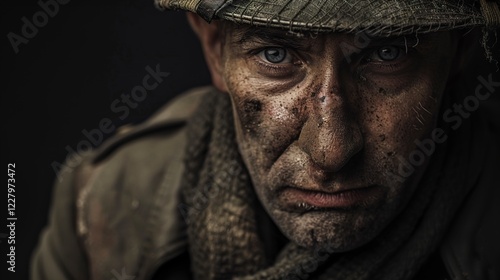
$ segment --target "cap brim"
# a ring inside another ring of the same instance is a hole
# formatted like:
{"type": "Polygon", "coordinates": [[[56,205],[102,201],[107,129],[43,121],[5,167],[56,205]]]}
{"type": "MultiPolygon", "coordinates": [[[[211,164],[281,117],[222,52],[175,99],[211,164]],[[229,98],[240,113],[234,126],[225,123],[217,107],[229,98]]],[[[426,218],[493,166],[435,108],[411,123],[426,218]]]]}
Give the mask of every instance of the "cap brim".
{"type": "Polygon", "coordinates": [[[366,31],[378,36],[388,36],[415,33],[426,33],[466,27],[481,26],[485,24],[484,19],[479,8],[465,2],[468,1],[436,0],[357,0],[352,1],[344,0],[304,0],[300,1],[286,0],[265,1],[261,0],[236,0],[232,1],[212,0],[208,1],[198,0],[185,1],[173,0],[157,0],[160,6],[170,9],[183,9],[198,13],[207,20],[217,18],[235,22],[260,26],[282,28],[298,32],[306,31],[319,32],[351,32],[366,31]]]}
{"type": "Polygon", "coordinates": [[[344,32],[368,31],[373,34],[382,35],[393,35],[413,33],[425,33],[462,27],[470,27],[484,24],[484,20],[479,10],[460,1],[461,5],[441,0],[413,0],[409,1],[385,0],[367,0],[345,1],[318,0],[300,1],[281,0],[269,1],[253,0],[251,1],[234,1],[218,12],[216,16],[220,18],[236,22],[250,24],[258,26],[279,27],[286,28],[292,31],[344,32]]]}

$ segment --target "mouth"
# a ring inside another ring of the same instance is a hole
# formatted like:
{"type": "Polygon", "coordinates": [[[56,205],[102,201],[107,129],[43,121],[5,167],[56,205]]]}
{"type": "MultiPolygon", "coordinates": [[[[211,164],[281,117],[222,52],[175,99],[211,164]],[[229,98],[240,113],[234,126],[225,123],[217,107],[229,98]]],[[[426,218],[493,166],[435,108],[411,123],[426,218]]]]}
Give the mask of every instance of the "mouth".
{"type": "Polygon", "coordinates": [[[285,208],[294,212],[336,210],[347,209],[359,206],[367,206],[372,204],[381,199],[384,195],[383,188],[376,185],[371,186],[345,190],[341,190],[333,192],[327,192],[294,187],[286,187],[281,190],[280,197],[284,203],[285,208]]]}

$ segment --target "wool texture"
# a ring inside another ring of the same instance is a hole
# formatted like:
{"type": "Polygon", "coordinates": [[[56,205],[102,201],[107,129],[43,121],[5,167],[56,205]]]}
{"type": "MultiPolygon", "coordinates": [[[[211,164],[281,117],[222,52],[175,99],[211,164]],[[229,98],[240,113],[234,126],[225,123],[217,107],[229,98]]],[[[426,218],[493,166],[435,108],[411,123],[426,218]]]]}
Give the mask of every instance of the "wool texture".
{"type": "Polygon", "coordinates": [[[323,279],[360,280],[373,279],[396,280],[412,279],[429,256],[436,250],[457,210],[471,188],[471,183],[481,170],[477,165],[485,155],[480,148],[470,151],[460,148],[473,146],[474,139],[483,137],[481,125],[477,125],[474,133],[470,133],[473,126],[466,124],[445,143],[440,145],[432,156],[431,161],[416,191],[401,213],[386,227],[378,237],[362,247],[348,253],[334,253],[327,245],[316,249],[304,248],[290,240],[275,259],[270,259],[259,227],[263,225],[256,210],[261,206],[252,186],[252,182],[239,152],[236,139],[231,101],[227,94],[215,92],[206,95],[199,110],[188,125],[188,139],[185,162],[185,172],[182,184],[182,198],[188,207],[187,226],[191,267],[195,279],[239,279],[243,280],[270,279],[323,279]]]}

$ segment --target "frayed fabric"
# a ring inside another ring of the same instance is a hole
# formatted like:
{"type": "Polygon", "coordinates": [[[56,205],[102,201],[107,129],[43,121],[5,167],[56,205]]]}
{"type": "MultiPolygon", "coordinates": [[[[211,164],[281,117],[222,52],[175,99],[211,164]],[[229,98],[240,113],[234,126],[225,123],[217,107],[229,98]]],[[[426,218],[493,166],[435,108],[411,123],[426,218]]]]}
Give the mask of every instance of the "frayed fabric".
{"type": "Polygon", "coordinates": [[[233,22],[265,27],[282,28],[294,33],[307,31],[319,33],[324,32],[365,32],[378,36],[396,36],[417,33],[425,33],[480,26],[486,27],[490,29],[498,28],[500,24],[500,7],[498,1],[484,0],[383,0],[358,0],[354,1],[336,0],[309,0],[305,1],[283,0],[268,1],[259,0],[157,0],[157,7],[171,9],[181,9],[195,12],[208,21],[215,19],[221,19],[228,20],[233,22]]]}

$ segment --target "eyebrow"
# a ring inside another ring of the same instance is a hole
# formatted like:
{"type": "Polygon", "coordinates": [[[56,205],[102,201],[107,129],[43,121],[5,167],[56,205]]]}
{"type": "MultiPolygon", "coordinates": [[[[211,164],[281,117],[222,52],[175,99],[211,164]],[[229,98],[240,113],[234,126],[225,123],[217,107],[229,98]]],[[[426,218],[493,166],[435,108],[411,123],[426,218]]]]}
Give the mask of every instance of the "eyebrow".
{"type": "Polygon", "coordinates": [[[235,44],[243,45],[252,42],[258,41],[266,43],[276,44],[280,46],[284,46],[299,49],[303,49],[310,45],[309,41],[298,37],[297,35],[288,33],[286,31],[280,30],[262,28],[254,27],[244,28],[235,31],[236,37],[235,44]]]}
{"type": "MultiPolygon", "coordinates": [[[[300,34],[288,33],[284,30],[269,28],[256,27],[252,26],[253,27],[241,27],[234,30],[234,39],[233,44],[243,45],[252,42],[259,42],[297,49],[306,50],[311,48],[311,41],[315,39],[310,37],[303,38],[304,34],[300,34]]],[[[371,47],[369,46],[395,45],[406,46],[406,48],[410,48],[415,47],[428,40],[428,36],[420,34],[414,34],[412,35],[405,35],[385,37],[380,37],[376,36],[368,37],[369,42],[367,46],[362,49],[371,47]]]]}
{"type": "Polygon", "coordinates": [[[408,47],[414,47],[419,44],[420,40],[421,40],[418,36],[412,35],[401,35],[403,36],[382,37],[372,37],[371,36],[369,45],[373,44],[380,45],[405,45],[408,47]]]}

